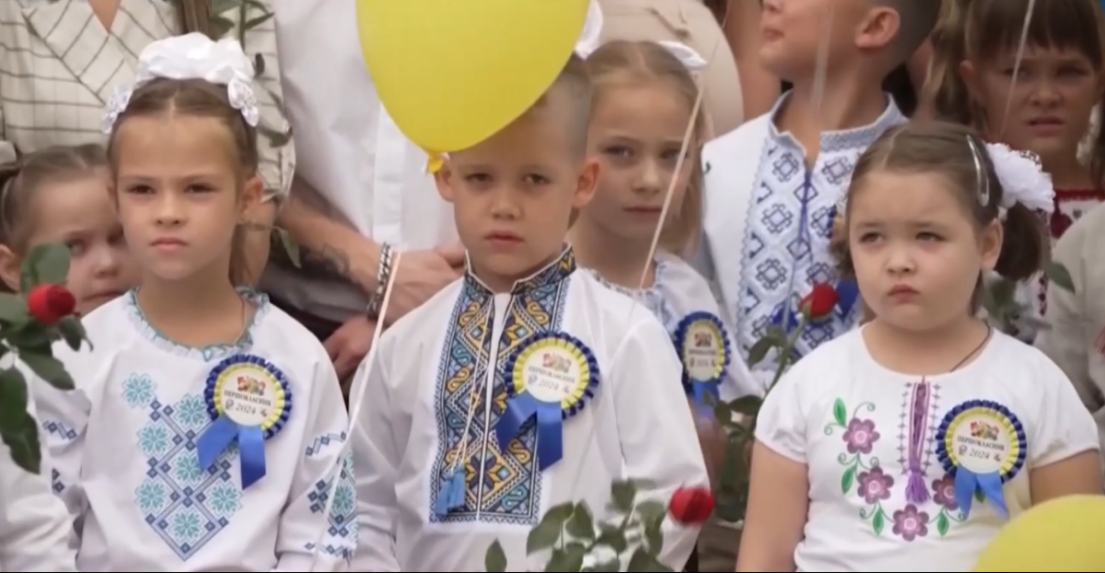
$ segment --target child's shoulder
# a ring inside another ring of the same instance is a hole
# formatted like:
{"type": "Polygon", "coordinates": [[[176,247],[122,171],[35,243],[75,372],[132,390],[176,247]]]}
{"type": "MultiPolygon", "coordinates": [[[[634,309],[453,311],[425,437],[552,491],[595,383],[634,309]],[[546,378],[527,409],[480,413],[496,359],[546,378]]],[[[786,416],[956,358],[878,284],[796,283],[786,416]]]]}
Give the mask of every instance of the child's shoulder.
{"type": "Polygon", "coordinates": [[[997,377],[1004,381],[1022,380],[1027,390],[1044,388],[1053,383],[1071,384],[1065,374],[1043,351],[1014,337],[995,329],[992,334],[991,348],[985,354],[986,368],[1000,370],[1002,375],[997,377]]]}
{"type": "Polygon", "coordinates": [[[414,347],[412,343],[423,337],[437,337],[445,327],[448,320],[452,315],[458,297],[461,293],[465,279],[463,277],[451,283],[437,293],[424,303],[397,320],[380,337],[381,352],[390,347],[397,341],[402,341],[407,347],[414,347]]]}
{"type": "Polygon", "coordinates": [[[702,153],[704,161],[728,159],[735,162],[743,162],[744,157],[732,157],[729,152],[739,150],[751,144],[761,142],[769,135],[768,128],[774,112],[768,112],[746,122],[735,129],[717,137],[705,144],[702,153]]]}
{"type": "Polygon", "coordinates": [[[1070,254],[1075,253],[1079,255],[1090,254],[1096,259],[1097,254],[1096,250],[1098,238],[1105,230],[1105,204],[1100,204],[1095,206],[1078,219],[1063,235],[1055,245],[1055,252],[1070,254]],[[1095,249],[1094,253],[1083,253],[1087,246],[1095,249]]]}
{"type": "Polygon", "coordinates": [[[588,320],[596,324],[602,324],[602,329],[611,338],[615,335],[622,338],[631,334],[643,326],[647,328],[660,324],[651,311],[634,298],[607,285],[590,273],[578,272],[572,275],[572,288],[576,291],[575,296],[583,297],[582,303],[591,316],[588,320]]]}

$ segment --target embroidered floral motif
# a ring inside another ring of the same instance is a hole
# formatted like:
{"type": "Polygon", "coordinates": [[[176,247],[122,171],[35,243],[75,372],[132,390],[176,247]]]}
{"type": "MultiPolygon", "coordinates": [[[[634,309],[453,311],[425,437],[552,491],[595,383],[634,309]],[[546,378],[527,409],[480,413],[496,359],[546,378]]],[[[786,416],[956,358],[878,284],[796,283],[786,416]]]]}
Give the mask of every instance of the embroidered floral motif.
{"type": "Polygon", "coordinates": [[[868,471],[860,472],[859,477],[858,495],[864,498],[866,504],[875,504],[881,501],[889,499],[894,482],[893,477],[885,474],[881,467],[875,467],[868,471]]]}
{"type": "MultiPolygon", "coordinates": [[[[933,493],[932,501],[940,510],[929,523],[935,524],[938,535],[942,537],[948,533],[952,524],[959,524],[965,522],[967,518],[960,510],[959,504],[955,497],[955,481],[953,476],[947,475],[941,478],[932,481],[931,488],[933,493]]],[[[982,491],[975,491],[975,497],[979,502],[983,501],[982,491]]]]}
{"type": "Polygon", "coordinates": [[[882,505],[890,496],[895,480],[883,470],[877,456],[870,455],[875,445],[881,437],[873,420],[859,417],[860,412],[870,413],[876,409],[872,402],[863,402],[848,415],[848,409],[842,399],[836,399],[833,404],[832,421],[825,426],[824,431],[826,435],[832,435],[839,430],[843,430],[841,437],[845,445],[846,452],[842,452],[837,459],[844,469],[841,479],[841,490],[843,495],[849,495],[855,486],[856,493],[869,507],[862,508],[859,513],[861,518],[870,522],[876,535],[881,535],[886,526],[888,516],[882,505]]]}
{"type": "Polygon", "coordinates": [[[928,532],[928,528],[929,518],[928,513],[921,511],[913,504],[909,504],[902,510],[898,510],[893,513],[893,523],[892,532],[906,541],[913,541],[919,537],[925,537],[928,532]]]}
{"type": "Polygon", "coordinates": [[[844,437],[849,453],[856,454],[856,453],[869,454],[871,453],[874,443],[880,438],[880,434],[875,430],[875,426],[873,420],[853,418],[849,423],[846,431],[844,437]]]}

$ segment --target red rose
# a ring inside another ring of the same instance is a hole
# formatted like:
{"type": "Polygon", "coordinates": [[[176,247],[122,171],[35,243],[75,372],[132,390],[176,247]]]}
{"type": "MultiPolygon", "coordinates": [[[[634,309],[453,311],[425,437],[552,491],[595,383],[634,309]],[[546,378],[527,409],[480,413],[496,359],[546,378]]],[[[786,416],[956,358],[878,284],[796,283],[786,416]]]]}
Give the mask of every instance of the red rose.
{"type": "Polygon", "coordinates": [[[72,315],[75,309],[76,301],[74,295],[63,286],[56,285],[41,285],[34,288],[27,296],[27,303],[30,315],[44,325],[53,325],[63,318],[72,315]]]}
{"type": "Polygon", "coordinates": [[[669,507],[669,514],[673,520],[680,524],[695,525],[704,523],[714,511],[715,501],[713,494],[709,488],[680,488],[673,494],[669,507]]]}
{"type": "Polygon", "coordinates": [[[804,309],[808,308],[809,315],[811,320],[821,320],[830,317],[833,310],[840,299],[840,295],[838,294],[833,286],[827,283],[816,283],[810,292],[800,301],[800,308],[804,309]]]}

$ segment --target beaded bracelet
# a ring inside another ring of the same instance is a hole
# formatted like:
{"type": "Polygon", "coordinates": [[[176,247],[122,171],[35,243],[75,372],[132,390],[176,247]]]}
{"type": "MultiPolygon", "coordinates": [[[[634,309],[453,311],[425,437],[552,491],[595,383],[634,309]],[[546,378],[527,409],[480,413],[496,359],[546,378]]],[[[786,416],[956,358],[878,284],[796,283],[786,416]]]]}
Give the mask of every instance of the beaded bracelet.
{"type": "Polygon", "coordinates": [[[392,272],[393,258],[393,248],[390,244],[384,243],[381,246],[379,268],[375,290],[367,306],[366,311],[370,319],[377,320],[380,314],[382,305],[391,276],[392,272]]]}

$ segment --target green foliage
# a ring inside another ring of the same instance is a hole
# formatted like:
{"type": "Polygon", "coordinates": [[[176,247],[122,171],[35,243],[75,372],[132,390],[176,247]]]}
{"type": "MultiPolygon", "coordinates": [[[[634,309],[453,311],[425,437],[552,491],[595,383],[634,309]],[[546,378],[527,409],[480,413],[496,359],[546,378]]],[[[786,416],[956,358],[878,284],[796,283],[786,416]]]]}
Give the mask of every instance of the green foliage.
{"type": "MultiPolygon", "coordinates": [[[[607,509],[614,516],[610,522],[596,522],[593,513],[585,502],[561,504],[550,508],[528,535],[526,551],[530,555],[546,551],[550,554],[544,571],[567,572],[586,572],[620,571],[623,563],[628,562],[628,571],[672,572],[657,560],[663,548],[662,526],[667,514],[667,505],[657,500],[638,500],[638,490],[646,483],[640,480],[615,481],[611,486],[611,503],[607,509]],[[608,561],[594,561],[595,551],[608,561]],[[610,558],[611,552],[618,558],[610,558]],[[594,562],[588,563],[589,556],[594,562]]],[[[485,556],[485,571],[496,573],[507,570],[505,552],[497,540],[488,549],[485,556]]]]}
{"type": "MultiPolygon", "coordinates": [[[[79,321],[70,316],[51,326],[41,324],[31,316],[25,298],[20,295],[0,293],[0,358],[13,353],[32,373],[59,390],[73,390],[74,382],[62,364],[52,354],[52,343],[57,340],[64,340],[75,351],[88,339],[79,321]]],[[[23,372],[13,366],[0,368],[0,438],[9,447],[13,461],[23,469],[36,474],[40,472],[41,454],[38,429],[34,419],[28,412],[29,388],[23,372]]],[[[25,293],[42,284],[61,284],[65,282],[69,266],[68,249],[61,245],[52,244],[35,247],[24,260],[21,271],[21,287],[25,293]]]]}

